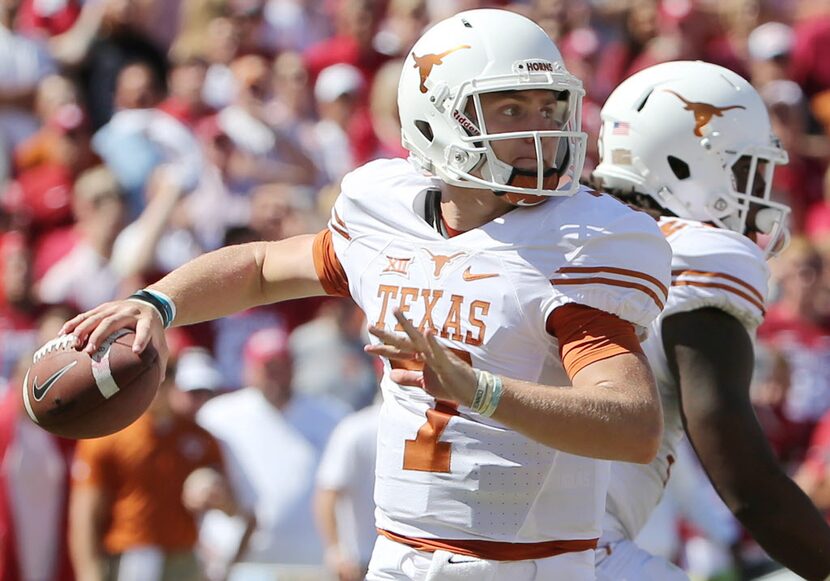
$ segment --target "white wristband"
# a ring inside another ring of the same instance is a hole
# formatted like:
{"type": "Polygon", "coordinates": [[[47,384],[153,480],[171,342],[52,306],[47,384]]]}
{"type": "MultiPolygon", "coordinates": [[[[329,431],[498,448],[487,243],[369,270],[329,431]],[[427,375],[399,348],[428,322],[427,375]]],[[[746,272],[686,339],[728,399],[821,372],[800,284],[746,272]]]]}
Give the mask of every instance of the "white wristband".
{"type": "Polygon", "coordinates": [[[499,376],[483,370],[474,369],[477,382],[476,389],[470,406],[471,410],[486,417],[492,416],[499,404],[503,390],[503,384],[502,380],[499,376]]]}

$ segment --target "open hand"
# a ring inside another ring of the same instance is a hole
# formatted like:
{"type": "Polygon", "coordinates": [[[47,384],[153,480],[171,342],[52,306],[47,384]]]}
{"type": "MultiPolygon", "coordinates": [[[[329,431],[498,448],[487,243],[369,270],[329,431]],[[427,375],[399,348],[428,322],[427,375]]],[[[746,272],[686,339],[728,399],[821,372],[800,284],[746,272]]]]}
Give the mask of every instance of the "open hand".
{"type": "Polygon", "coordinates": [[[380,345],[369,345],[364,348],[366,352],[393,360],[404,362],[409,369],[392,369],[391,379],[400,385],[420,387],[437,399],[456,401],[465,405],[472,401],[476,386],[476,378],[473,368],[436,339],[434,329],[420,331],[397,309],[393,314],[406,333],[406,338],[374,326],[370,327],[369,332],[384,343],[380,345]]]}

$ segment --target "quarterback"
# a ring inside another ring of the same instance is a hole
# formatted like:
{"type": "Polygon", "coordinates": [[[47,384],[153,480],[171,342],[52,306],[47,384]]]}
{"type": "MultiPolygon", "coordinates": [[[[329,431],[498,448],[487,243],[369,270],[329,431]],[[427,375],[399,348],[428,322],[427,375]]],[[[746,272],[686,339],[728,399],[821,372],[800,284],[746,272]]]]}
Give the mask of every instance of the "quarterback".
{"type": "Polygon", "coordinates": [[[764,102],[748,82],[726,68],[702,62],[670,62],[645,69],[623,82],[610,96],[602,109],[601,160],[594,174],[602,189],[654,215],[672,248],[672,281],[666,308],[653,324],[644,347],[658,382],[664,410],[665,435],[658,456],[648,465],[613,462],[603,534],[598,551],[598,578],[604,581],[627,579],[666,581],[687,579],[685,574],[665,561],[649,555],[632,542],[659,501],[670,474],[677,444],[685,430],[716,490],[743,525],[773,558],[807,579],[825,579],[830,572],[830,530],[810,501],[780,469],[752,410],[748,394],[754,364],[752,343],[755,330],[763,319],[768,277],[766,258],[785,244],[788,207],[769,199],[774,168],[788,159],[773,136],[764,102]]]}
{"type": "Polygon", "coordinates": [[[594,552],[604,509],[610,459],[647,464],[658,451],[662,429],[659,396],[639,340],[664,306],[669,291],[671,250],[653,219],[578,184],[587,138],[580,128],[582,84],[564,68],[559,51],[542,29],[517,13],[476,9],[435,24],[413,47],[400,78],[398,98],[404,144],[411,153],[410,160],[378,160],[345,176],[327,229],[318,234],[227,248],[198,258],[129,300],[105,304],[66,323],[63,332],[76,334],[91,349],[118,327],[134,327],[139,351],[150,341],[164,349],[163,323],[190,324],[264,303],[321,294],[349,296],[364,310],[374,336],[368,350],[384,359],[376,477],[376,521],[379,533],[367,579],[594,579],[594,552]]]}

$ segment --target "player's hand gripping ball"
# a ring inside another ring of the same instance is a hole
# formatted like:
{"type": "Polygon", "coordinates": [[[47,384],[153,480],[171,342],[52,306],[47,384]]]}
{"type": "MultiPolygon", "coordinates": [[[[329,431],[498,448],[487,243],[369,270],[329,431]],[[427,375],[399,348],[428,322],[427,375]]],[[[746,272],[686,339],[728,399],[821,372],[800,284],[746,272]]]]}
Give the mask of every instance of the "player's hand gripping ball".
{"type": "Polygon", "coordinates": [[[162,375],[158,354],[151,344],[139,355],[132,351],[134,332],[122,328],[107,338],[92,356],[76,349],[76,338],[72,335],[60,336],[48,342],[37,351],[23,382],[23,403],[29,417],[42,428],[58,436],[75,439],[100,437],[114,433],[128,426],[146,410],[156,394],[162,375]]]}

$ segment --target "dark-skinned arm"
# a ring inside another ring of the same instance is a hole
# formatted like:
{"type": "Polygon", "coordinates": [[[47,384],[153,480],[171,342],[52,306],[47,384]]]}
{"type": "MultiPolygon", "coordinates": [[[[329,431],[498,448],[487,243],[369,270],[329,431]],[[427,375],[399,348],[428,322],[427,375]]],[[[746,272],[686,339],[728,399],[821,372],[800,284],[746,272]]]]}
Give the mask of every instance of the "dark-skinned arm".
{"type": "Polygon", "coordinates": [[[830,528],[809,499],[781,469],[756,418],[750,402],[749,391],[754,363],[752,342],[747,331],[737,319],[718,309],[707,308],[668,316],[662,324],[663,344],[670,367],[679,387],[684,425],[691,443],[717,492],[736,517],[771,557],[808,580],[824,580],[830,573],[830,528]]]}

